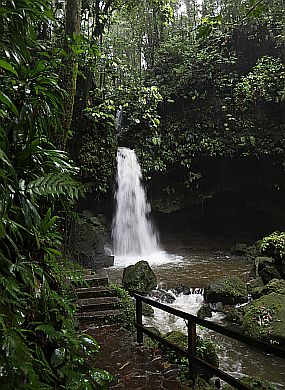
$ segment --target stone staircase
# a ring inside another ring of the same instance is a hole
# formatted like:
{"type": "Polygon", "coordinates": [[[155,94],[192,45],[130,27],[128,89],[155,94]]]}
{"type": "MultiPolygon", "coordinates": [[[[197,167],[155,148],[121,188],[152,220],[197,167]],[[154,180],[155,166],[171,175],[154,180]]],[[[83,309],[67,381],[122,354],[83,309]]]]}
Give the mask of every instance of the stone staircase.
{"type": "Polygon", "coordinates": [[[101,325],[115,323],[121,313],[120,304],[120,300],[117,296],[116,291],[108,287],[108,278],[100,278],[95,275],[90,274],[86,274],[84,278],[88,284],[88,287],[82,285],[75,288],[75,292],[77,296],[77,310],[76,317],[80,325],[101,325]]]}

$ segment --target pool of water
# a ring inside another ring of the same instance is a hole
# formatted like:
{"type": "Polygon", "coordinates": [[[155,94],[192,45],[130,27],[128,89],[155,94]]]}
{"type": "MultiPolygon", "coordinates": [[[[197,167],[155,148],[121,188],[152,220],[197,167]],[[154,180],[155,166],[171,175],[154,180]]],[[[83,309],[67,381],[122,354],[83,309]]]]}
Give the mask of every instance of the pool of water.
{"type": "MultiPolygon", "coordinates": [[[[168,261],[155,261],[155,257],[151,259],[152,267],[158,279],[158,283],[162,282],[169,289],[182,284],[189,287],[198,287],[202,288],[209,282],[225,275],[237,275],[247,282],[252,266],[250,261],[230,254],[229,249],[232,244],[231,240],[217,237],[213,238],[205,237],[189,237],[185,235],[164,237],[163,248],[168,257],[168,261]]],[[[216,346],[220,361],[220,368],[237,377],[246,375],[263,377],[270,381],[279,389],[285,389],[285,360],[257,351],[239,342],[217,334],[208,330],[199,330],[203,337],[212,339],[216,346]]],[[[147,320],[149,325],[154,325],[164,332],[177,329],[186,331],[184,321],[155,308],[155,317],[147,320]]],[[[203,301],[203,297],[198,294],[185,295],[181,294],[172,305],[181,310],[196,314],[203,301]]],[[[117,263],[117,266],[100,271],[100,275],[107,275],[110,281],[121,283],[124,266],[117,263]]],[[[222,315],[215,314],[212,320],[223,323],[222,315]]]]}

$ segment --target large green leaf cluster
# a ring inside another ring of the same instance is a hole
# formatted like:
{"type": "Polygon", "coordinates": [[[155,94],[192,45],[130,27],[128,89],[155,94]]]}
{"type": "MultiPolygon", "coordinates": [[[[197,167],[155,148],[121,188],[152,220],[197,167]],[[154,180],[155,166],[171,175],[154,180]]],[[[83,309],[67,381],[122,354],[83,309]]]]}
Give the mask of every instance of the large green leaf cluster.
{"type": "Polygon", "coordinates": [[[88,365],[87,357],[95,356],[99,349],[97,342],[89,336],[76,332],[74,297],[70,288],[71,280],[79,277],[77,268],[66,261],[62,255],[64,225],[61,218],[84,190],[83,186],[75,179],[78,171],[65,152],[55,149],[50,140],[55,132],[60,131],[58,120],[62,107],[63,91],[59,88],[56,73],[56,66],[45,47],[37,38],[36,26],[42,23],[52,23],[52,14],[46,1],[3,1],[0,10],[0,88],[0,263],[0,389],[87,389],[104,388],[110,379],[109,375],[88,365]]]}

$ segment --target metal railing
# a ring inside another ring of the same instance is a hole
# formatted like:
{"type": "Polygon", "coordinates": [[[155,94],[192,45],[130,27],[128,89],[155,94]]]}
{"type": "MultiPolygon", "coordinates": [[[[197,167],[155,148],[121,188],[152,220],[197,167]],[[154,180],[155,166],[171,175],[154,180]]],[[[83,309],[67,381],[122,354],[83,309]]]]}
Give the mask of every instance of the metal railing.
{"type": "Polygon", "coordinates": [[[222,371],[196,356],[196,324],[212,330],[218,333],[239,341],[266,353],[272,354],[278,357],[285,359],[285,349],[258,340],[233,331],[215,323],[197,317],[189,313],[187,313],[138,294],[134,294],[136,301],[136,316],[137,338],[137,343],[143,343],[143,335],[145,334],[158,342],[174,351],[181,356],[188,358],[189,366],[189,376],[194,385],[197,375],[197,368],[199,367],[204,369],[223,380],[234,387],[239,390],[248,390],[250,387],[223,371],[222,371]],[[187,321],[188,333],[188,346],[187,350],[183,350],[142,325],[142,304],[143,302],[181,318],[187,321]]]}

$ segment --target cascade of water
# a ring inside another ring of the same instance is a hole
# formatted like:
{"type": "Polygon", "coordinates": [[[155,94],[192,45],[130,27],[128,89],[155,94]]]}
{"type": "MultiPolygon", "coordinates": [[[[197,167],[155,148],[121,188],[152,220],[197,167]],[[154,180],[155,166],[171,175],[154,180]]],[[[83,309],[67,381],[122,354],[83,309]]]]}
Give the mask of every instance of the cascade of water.
{"type": "Polygon", "coordinates": [[[116,204],[116,210],[112,225],[113,253],[117,256],[147,255],[159,251],[157,234],[149,218],[150,211],[151,211],[149,203],[147,201],[145,192],[141,182],[142,178],[142,172],[134,151],[124,147],[118,148],[117,159],[117,188],[115,196],[116,204]]]}

